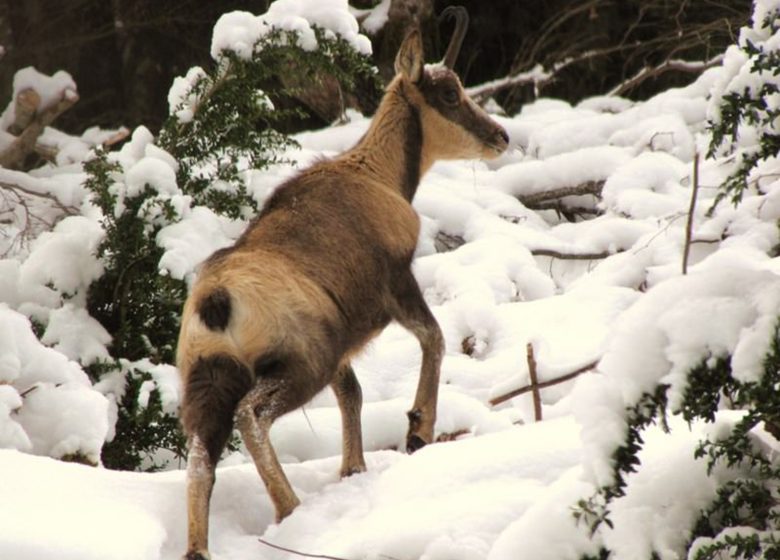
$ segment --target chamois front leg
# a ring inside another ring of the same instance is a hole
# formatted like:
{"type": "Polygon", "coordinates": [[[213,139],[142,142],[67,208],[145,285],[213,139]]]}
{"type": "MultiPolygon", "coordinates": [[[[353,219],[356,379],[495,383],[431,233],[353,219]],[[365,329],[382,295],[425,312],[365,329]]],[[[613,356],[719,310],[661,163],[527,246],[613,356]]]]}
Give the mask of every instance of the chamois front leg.
{"type": "Polygon", "coordinates": [[[342,418],[343,446],[341,474],[342,477],[365,471],[366,467],[363,454],[361,422],[362,390],[350,364],[346,364],[338,370],[334,379],[331,383],[331,387],[336,395],[342,418]]]}
{"type": "Polygon", "coordinates": [[[407,451],[411,453],[433,441],[441,362],[444,351],[444,340],[439,326],[424,300],[411,270],[407,270],[398,280],[394,288],[395,308],[392,316],[417,338],[422,350],[422,360],[420,376],[413,406],[408,413],[409,425],[407,436],[407,451]]]}

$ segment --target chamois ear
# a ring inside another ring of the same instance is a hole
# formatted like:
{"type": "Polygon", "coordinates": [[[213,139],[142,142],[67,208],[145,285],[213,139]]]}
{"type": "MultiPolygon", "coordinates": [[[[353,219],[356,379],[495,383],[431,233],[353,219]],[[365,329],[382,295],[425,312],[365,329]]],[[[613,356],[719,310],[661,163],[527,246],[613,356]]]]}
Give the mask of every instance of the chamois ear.
{"type": "Polygon", "coordinates": [[[423,48],[421,35],[419,29],[413,29],[407,36],[401,45],[395,60],[394,67],[397,74],[402,74],[413,83],[419,82],[422,77],[424,61],[423,60],[423,48]]]}

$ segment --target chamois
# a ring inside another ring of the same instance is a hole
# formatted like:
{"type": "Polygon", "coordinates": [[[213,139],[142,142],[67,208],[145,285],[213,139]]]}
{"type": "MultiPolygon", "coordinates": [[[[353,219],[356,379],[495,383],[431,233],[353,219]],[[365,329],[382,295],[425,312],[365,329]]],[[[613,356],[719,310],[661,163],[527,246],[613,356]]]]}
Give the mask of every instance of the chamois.
{"type": "Polygon", "coordinates": [[[408,413],[407,451],[412,452],[433,440],[440,365],[444,349],[442,332],[423,298],[410,268],[421,224],[411,202],[421,177],[438,159],[495,158],[508,147],[508,134],[466,95],[453,68],[467,24],[465,9],[455,10],[456,29],[444,59],[439,64],[424,66],[420,30],[413,30],[402,43],[395,62],[396,77],[390,83],[367,132],[352,149],[331,160],[320,161],[280,186],[234,245],[216,252],[203,263],[184,307],[176,360],[184,387],[180,419],[188,439],[187,497],[188,501],[188,560],[208,558],[208,515],[217,462],[235,423],[275,506],[277,522],[290,514],[299,502],[280,465],[268,435],[275,418],[301,406],[329,384],[334,391],[342,414],[343,436],[342,477],[365,470],[360,419],[361,388],[350,365],[351,358],[394,319],[418,338],[422,351],[421,371],[413,407],[408,413]]]}

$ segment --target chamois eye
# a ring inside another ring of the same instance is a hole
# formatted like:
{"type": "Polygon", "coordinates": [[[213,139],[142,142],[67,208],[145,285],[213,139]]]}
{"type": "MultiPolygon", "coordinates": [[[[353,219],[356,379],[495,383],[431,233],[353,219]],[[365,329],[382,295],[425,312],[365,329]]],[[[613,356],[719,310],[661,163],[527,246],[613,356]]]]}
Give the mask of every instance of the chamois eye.
{"type": "Polygon", "coordinates": [[[442,91],[441,96],[442,100],[447,104],[454,105],[458,103],[460,98],[458,90],[454,88],[447,88],[442,91]]]}

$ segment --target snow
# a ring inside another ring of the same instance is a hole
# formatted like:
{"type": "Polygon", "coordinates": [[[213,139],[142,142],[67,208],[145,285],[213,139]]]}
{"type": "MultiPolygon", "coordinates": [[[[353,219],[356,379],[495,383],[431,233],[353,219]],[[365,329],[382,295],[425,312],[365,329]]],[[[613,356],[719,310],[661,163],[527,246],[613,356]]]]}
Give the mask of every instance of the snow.
{"type": "MultiPolygon", "coordinates": [[[[50,76],[44,74],[30,66],[17,71],[14,77],[13,84],[12,99],[16,99],[17,95],[26,90],[33,90],[40,98],[39,108],[44,109],[57,102],[65,96],[75,95],[77,88],[75,83],[69,73],[61,70],[50,76]]],[[[7,130],[10,125],[14,123],[16,116],[14,103],[10,103],[0,118],[0,130],[7,130]]]]}
{"type": "Polygon", "coordinates": [[[366,32],[371,35],[376,35],[384,26],[388,20],[389,10],[391,4],[391,0],[382,0],[372,8],[367,10],[351,9],[352,13],[357,17],[362,14],[364,16],[361,25],[366,32]]]}
{"type": "MultiPolygon", "coordinates": [[[[211,551],[219,560],[286,559],[294,556],[261,544],[259,539],[305,552],[349,558],[451,560],[577,559],[607,545],[618,558],[681,558],[697,516],[734,472],[716,468],[711,478],[693,453],[702,437],[726,437],[742,412],[721,410],[714,424],[686,424],[672,414],[669,435],[656,426],[645,431],[640,469],[626,477],[626,495],[611,502],[613,527],[603,526],[594,534],[571,514],[573,506],[613,480],[612,453],[626,438],[626,409],[659,383],[668,384],[671,407],[681,401],[690,367],[728,357],[736,380],[757,381],[780,310],[780,258],[776,257],[780,195],[777,159],[762,163],[760,180],[737,208],[723,202],[709,213],[719,185],[737,163],[725,153],[699,161],[699,197],[693,217],[693,241],[687,275],[681,269],[696,150],[702,154],[709,140],[705,122],[716,114],[716,96],[749,83],[739,51],[731,48],[720,67],[707,70],[693,83],[639,103],[607,95],[575,104],[545,98],[529,104],[515,117],[496,117],[509,131],[511,151],[491,162],[437,162],[425,177],[414,202],[423,226],[412,271],[446,338],[436,432],[441,440],[411,456],[403,454],[407,411],[415,391],[420,364],[420,345],[407,331],[393,323],[352,361],[363,389],[363,432],[368,472],[340,480],[341,420],[335,398],[328,390],[274,424],[271,437],[302,505],[281,524],[274,524],[272,506],[253,466],[242,451],[228,454],[220,464],[212,504],[211,551]],[[601,196],[566,197],[565,202],[592,212],[570,221],[553,209],[533,211],[521,202],[544,191],[603,183],[601,196]],[[492,407],[489,401],[530,384],[526,344],[532,344],[539,380],[549,381],[595,362],[593,371],[541,391],[543,422],[535,422],[530,392],[492,407]],[[579,255],[603,254],[576,260],[546,256],[539,251],[579,255]],[[443,237],[453,241],[449,251],[440,248],[443,237]]],[[[104,135],[95,129],[79,137],[48,131],[50,140],[67,148],[67,158],[29,174],[0,170],[0,180],[49,196],[33,207],[48,220],[26,245],[13,241],[27,224],[17,209],[1,210],[9,218],[8,237],[0,237],[0,458],[0,558],[180,558],[185,546],[185,472],[179,463],[157,474],[127,473],[64,463],[47,457],[75,456],[97,464],[102,443],[112,437],[126,373],[133,371],[150,375],[140,388],[139,406],[148,406],[152,391],[159,390],[164,411],[174,414],[181,399],[176,368],[146,359],[127,363],[94,385],[82,367],[109,356],[110,335],[86,311],[87,288],[103,271],[95,252],[103,236],[102,216],[86,197],[80,162],[104,135]]],[[[150,130],[140,126],[111,160],[120,164],[112,188],[120,203],[150,187],[155,193],[143,216],[161,227],[156,240],[164,251],[160,272],[191,282],[204,258],[238,238],[247,222],[220,217],[182,193],[176,181],[177,161],[156,145],[150,130]],[[178,217],[171,224],[158,212],[162,201],[173,206],[178,217]]],[[[212,56],[228,48],[246,57],[271,26],[297,31],[304,48],[315,48],[312,24],[339,34],[365,54],[367,43],[345,1],[278,0],[263,17],[237,11],[224,15],[215,27],[212,56]]],[[[298,163],[248,173],[250,194],[261,204],[296,169],[349,148],[368,129],[369,120],[351,111],[347,123],[295,136],[301,147],[285,154],[298,163]]],[[[203,71],[195,68],[171,87],[170,108],[185,122],[197,102],[186,93],[203,71]]],[[[389,2],[381,2],[364,22],[365,31],[380,27],[389,2]]],[[[751,435],[759,446],[777,445],[758,429],[751,435]]],[[[748,150],[754,141],[749,133],[737,147],[748,150]]],[[[50,83],[68,85],[61,75],[50,83]]]]}
{"type": "Polygon", "coordinates": [[[274,29],[294,32],[297,36],[299,45],[305,50],[312,51],[317,49],[318,45],[313,26],[326,30],[326,36],[331,37],[339,36],[360,53],[367,55],[371,54],[371,42],[365,35],[360,34],[357,21],[350,11],[346,0],[278,0],[271,5],[266,13],[259,16],[246,12],[237,11],[224,14],[217,22],[214,29],[211,48],[211,57],[218,61],[223,50],[229,50],[242,58],[251,58],[257,42],[274,29]]]}
{"type": "Polygon", "coordinates": [[[108,431],[108,401],[100,394],[93,390],[87,376],[76,362],[69,361],[64,354],[45,346],[36,338],[26,317],[0,303],[0,448],[21,449],[35,454],[59,457],[70,454],[79,454],[95,464],[99,463],[99,453],[108,431]]]}

